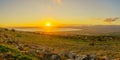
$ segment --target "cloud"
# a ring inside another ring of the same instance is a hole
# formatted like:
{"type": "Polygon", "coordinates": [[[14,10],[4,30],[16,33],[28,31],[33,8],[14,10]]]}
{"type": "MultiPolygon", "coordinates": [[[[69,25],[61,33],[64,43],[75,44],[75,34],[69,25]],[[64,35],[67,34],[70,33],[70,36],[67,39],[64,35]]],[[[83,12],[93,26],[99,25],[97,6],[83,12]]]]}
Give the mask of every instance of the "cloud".
{"type": "Polygon", "coordinates": [[[62,4],[62,0],[56,0],[57,4],[61,5],[62,4]]]}
{"type": "MultiPolygon", "coordinates": [[[[62,4],[62,0],[49,0],[51,1],[59,6],[63,5],[62,4]]],[[[54,9],[53,8],[53,4],[51,4],[46,7],[50,10],[54,9]]]]}
{"type": "Polygon", "coordinates": [[[108,18],[104,19],[104,22],[111,23],[119,19],[120,19],[120,18],[116,17],[114,18],[108,18]]]}
{"type": "Polygon", "coordinates": [[[62,0],[52,0],[59,5],[63,4],[62,3],[62,0]]]}

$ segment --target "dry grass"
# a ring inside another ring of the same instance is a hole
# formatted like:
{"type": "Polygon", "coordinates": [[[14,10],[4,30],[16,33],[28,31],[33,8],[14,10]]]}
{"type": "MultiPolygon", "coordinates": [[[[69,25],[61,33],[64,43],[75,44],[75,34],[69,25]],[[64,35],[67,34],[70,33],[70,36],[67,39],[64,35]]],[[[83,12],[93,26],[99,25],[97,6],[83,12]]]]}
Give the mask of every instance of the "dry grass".
{"type": "MultiPolygon", "coordinates": [[[[37,46],[46,48],[48,47],[55,48],[55,51],[58,52],[66,50],[69,50],[74,51],[80,54],[88,54],[92,53],[98,55],[103,55],[101,54],[111,56],[118,58],[116,57],[120,57],[120,48],[119,48],[120,46],[119,41],[120,43],[120,39],[116,40],[112,39],[114,40],[99,41],[90,40],[88,39],[84,40],[76,38],[77,37],[79,36],[72,36],[72,38],[68,36],[67,37],[55,35],[49,35],[36,33],[28,32],[23,32],[17,31],[13,32],[8,30],[4,32],[6,33],[12,37],[13,38],[25,44],[33,45],[37,45],[37,46]],[[94,43],[94,45],[89,45],[92,43],[94,43]]],[[[93,38],[94,40],[94,37],[93,38]]]]}

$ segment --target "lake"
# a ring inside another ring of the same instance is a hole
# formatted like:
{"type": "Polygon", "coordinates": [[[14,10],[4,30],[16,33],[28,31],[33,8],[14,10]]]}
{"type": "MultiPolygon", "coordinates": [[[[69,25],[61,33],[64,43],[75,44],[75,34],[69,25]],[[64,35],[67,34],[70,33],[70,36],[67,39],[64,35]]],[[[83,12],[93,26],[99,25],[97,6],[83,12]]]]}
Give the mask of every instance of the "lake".
{"type": "MultiPolygon", "coordinates": [[[[57,28],[51,29],[47,28],[49,29],[36,28],[12,28],[18,31],[22,31],[35,32],[58,32],[71,31],[78,31],[83,29],[75,28],[57,28]]],[[[12,29],[11,27],[10,29],[12,29]]]]}

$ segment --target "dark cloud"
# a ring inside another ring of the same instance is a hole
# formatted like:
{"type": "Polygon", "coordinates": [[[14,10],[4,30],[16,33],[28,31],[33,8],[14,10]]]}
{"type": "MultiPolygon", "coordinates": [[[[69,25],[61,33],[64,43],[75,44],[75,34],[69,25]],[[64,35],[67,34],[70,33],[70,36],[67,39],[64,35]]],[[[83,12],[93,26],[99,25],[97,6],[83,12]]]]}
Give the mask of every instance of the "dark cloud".
{"type": "Polygon", "coordinates": [[[116,17],[114,18],[108,18],[104,19],[104,22],[110,23],[115,21],[119,19],[120,19],[120,18],[116,17]]]}

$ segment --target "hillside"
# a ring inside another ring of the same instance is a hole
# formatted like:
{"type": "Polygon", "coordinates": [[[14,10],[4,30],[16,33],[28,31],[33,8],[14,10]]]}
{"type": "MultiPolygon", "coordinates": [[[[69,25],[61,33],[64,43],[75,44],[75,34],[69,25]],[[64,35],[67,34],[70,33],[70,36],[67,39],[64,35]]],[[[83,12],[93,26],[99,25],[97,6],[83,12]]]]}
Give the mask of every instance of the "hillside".
{"type": "Polygon", "coordinates": [[[0,30],[0,58],[4,60],[4,59],[11,60],[17,59],[20,60],[24,60],[22,59],[29,60],[57,60],[61,59],[64,60],[73,59],[75,60],[80,59],[81,55],[83,59],[89,58],[90,57],[98,60],[101,59],[119,59],[120,57],[120,43],[119,45],[120,39],[120,35],[118,34],[116,35],[115,36],[113,32],[112,35],[79,35],[58,35],[46,34],[31,32],[25,32],[13,30],[10,30],[2,28],[0,30]],[[4,58],[7,56],[8,58],[4,58]],[[5,55],[7,55],[6,56],[2,56],[5,55]]]}

